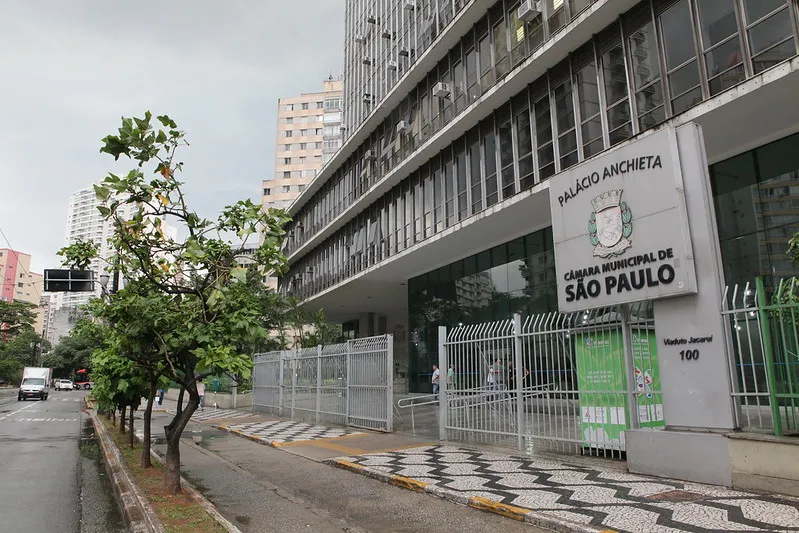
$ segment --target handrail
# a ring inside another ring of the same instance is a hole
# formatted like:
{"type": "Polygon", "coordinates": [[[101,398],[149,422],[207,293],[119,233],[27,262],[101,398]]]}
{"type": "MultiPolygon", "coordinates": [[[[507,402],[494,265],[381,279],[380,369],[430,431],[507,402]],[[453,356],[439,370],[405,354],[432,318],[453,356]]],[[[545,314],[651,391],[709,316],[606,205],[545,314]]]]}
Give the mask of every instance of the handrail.
{"type": "Polygon", "coordinates": [[[429,405],[438,403],[438,394],[427,394],[429,395],[412,396],[414,397],[403,398],[397,401],[397,408],[402,409],[422,405],[429,405]],[[417,402],[414,401],[422,398],[433,398],[432,401],[417,402]],[[410,402],[406,404],[402,403],[408,401],[410,402]]]}

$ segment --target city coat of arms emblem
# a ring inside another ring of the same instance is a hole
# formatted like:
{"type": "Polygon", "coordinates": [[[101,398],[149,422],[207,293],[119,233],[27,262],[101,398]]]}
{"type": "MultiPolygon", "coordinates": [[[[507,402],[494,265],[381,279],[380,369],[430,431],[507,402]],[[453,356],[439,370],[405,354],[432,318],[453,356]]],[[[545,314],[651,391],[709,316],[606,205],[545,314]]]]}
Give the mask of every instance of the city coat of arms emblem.
{"type": "Polygon", "coordinates": [[[629,206],[622,199],[623,189],[605,191],[593,199],[592,203],[594,210],[590,216],[588,225],[590,241],[594,247],[593,256],[605,258],[621,255],[632,244],[629,238],[632,232],[632,216],[629,206]]]}

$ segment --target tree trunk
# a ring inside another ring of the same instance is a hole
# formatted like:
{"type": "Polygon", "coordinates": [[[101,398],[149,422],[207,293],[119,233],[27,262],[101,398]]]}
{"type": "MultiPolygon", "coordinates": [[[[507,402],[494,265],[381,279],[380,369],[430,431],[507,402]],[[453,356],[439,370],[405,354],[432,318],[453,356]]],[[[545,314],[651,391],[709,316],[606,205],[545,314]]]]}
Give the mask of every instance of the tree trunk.
{"type": "Polygon", "coordinates": [[[127,406],[124,405],[120,407],[120,423],[119,430],[120,434],[124,434],[125,432],[125,428],[126,408],[127,406]]]}
{"type": "Polygon", "coordinates": [[[196,410],[199,405],[199,397],[195,390],[193,394],[190,391],[190,398],[185,408],[181,410],[179,404],[179,413],[175,415],[170,425],[165,427],[167,447],[164,476],[164,486],[167,491],[172,494],[176,494],[181,491],[180,476],[180,439],[184,430],[192,415],[196,410]]]}
{"type": "Polygon", "coordinates": [[[129,412],[129,425],[128,429],[129,433],[129,443],[130,449],[134,447],[135,440],[134,423],[134,416],[135,410],[131,405],[129,412]]]}
{"type": "Polygon", "coordinates": [[[151,460],[151,420],[153,405],[155,397],[157,384],[152,384],[143,417],[143,430],[142,449],[141,466],[144,468],[151,468],[152,465],[151,460]]]}

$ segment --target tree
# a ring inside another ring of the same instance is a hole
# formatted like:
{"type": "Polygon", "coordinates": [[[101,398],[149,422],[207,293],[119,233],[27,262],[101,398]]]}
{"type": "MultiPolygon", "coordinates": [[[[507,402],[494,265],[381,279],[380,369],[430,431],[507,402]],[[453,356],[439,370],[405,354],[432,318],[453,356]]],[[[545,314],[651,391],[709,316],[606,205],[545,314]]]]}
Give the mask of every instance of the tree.
{"type": "Polygon", "coordinates": [[[10,302],[0,299],[0,341],[7,342],[26,330],[32,330],[36,319],[36,306],[27,302],[17,301],[10,302]]]}
{"type": "Polygon", "coordinates": [[[43,365],[53,369],[53,377],[66,378],[71,378],[77,369],[91,369],[92,352],[100,346],[105,333],[98,323],[90,318],[83,317],[79,320],[66,337],[61,338],[55,348],[43,358],[43,365]]]}
{"type": "MultiPolygon", "coordinates": [[[[167,445],[164,482],[168,492],[180,492],[180,436],[199,403],[196,382],[206,376],[221,373],[248,377],[252,364],[250,355],[242,350],[267,334],[260,320],[262,314],[259,300],[246,290],[247,269],[237,266],[236,258],[245,254],[247,241],[261,228],[264,241],[249,258],[260,273],[285,271],[285,258],[280,251],[287,217],[283,211],[272,209],[264,211],[250,200],[243,200],[224,208],[215,221],[204,218],[188,207],[182,183],[175,178],[184,168],[177,156],[178,150],[188,145],[185,134],[169,116],[156,117],[163,130],[152,127],[152,115],[148,112],[141,118],[123,118],[117,135],[104,137],[101,151],[118,159],[123,156],[137,163],[137,167],[122,177],[111,173],[95,188],[96,196],[106,204],[99,207],[100,213],[115,226],[111,247],[119,252],[111,259],[111,267],[128,279],[140,283],[146,296],[139,296],[158,340],[158,365],[163,366],[163,376],[181,385],[181,395],[188,392],[189,400],[184,409],[179,401],[177,413],[165,429],[167,445]],[[165,221],[178,228],[185,239],[180,242],[162,229],[165,221]],[[242,245],[232,246],[226,235],[236,235],[242,245]],[[123,213],[131,209],[134,215],[127,219],[123,213]],[[145,175],[144,168],[152,171],[150,176],[145,175]]],[[[79,249],[66,247],[62,252],[68,262],[79,260],[79,249]]]]}

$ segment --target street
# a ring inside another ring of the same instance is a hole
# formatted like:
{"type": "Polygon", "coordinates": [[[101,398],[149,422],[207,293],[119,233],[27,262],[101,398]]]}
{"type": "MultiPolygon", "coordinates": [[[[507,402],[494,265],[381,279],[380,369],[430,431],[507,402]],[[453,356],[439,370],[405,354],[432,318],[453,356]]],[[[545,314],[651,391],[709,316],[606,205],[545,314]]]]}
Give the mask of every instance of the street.
{"type": "Polygon", "coordinates": [[[125,531],[101,463],[90,420],[83,412],[83,398],[88,391],[51,391],[47,401],[33,400],[18,402],[16,396],[0,396],[0,462],[3,466],[3,474],[0,480],[0,513],[6,528],[20,533],[50,531],[69,533],[113,533],[125,531]]]}

